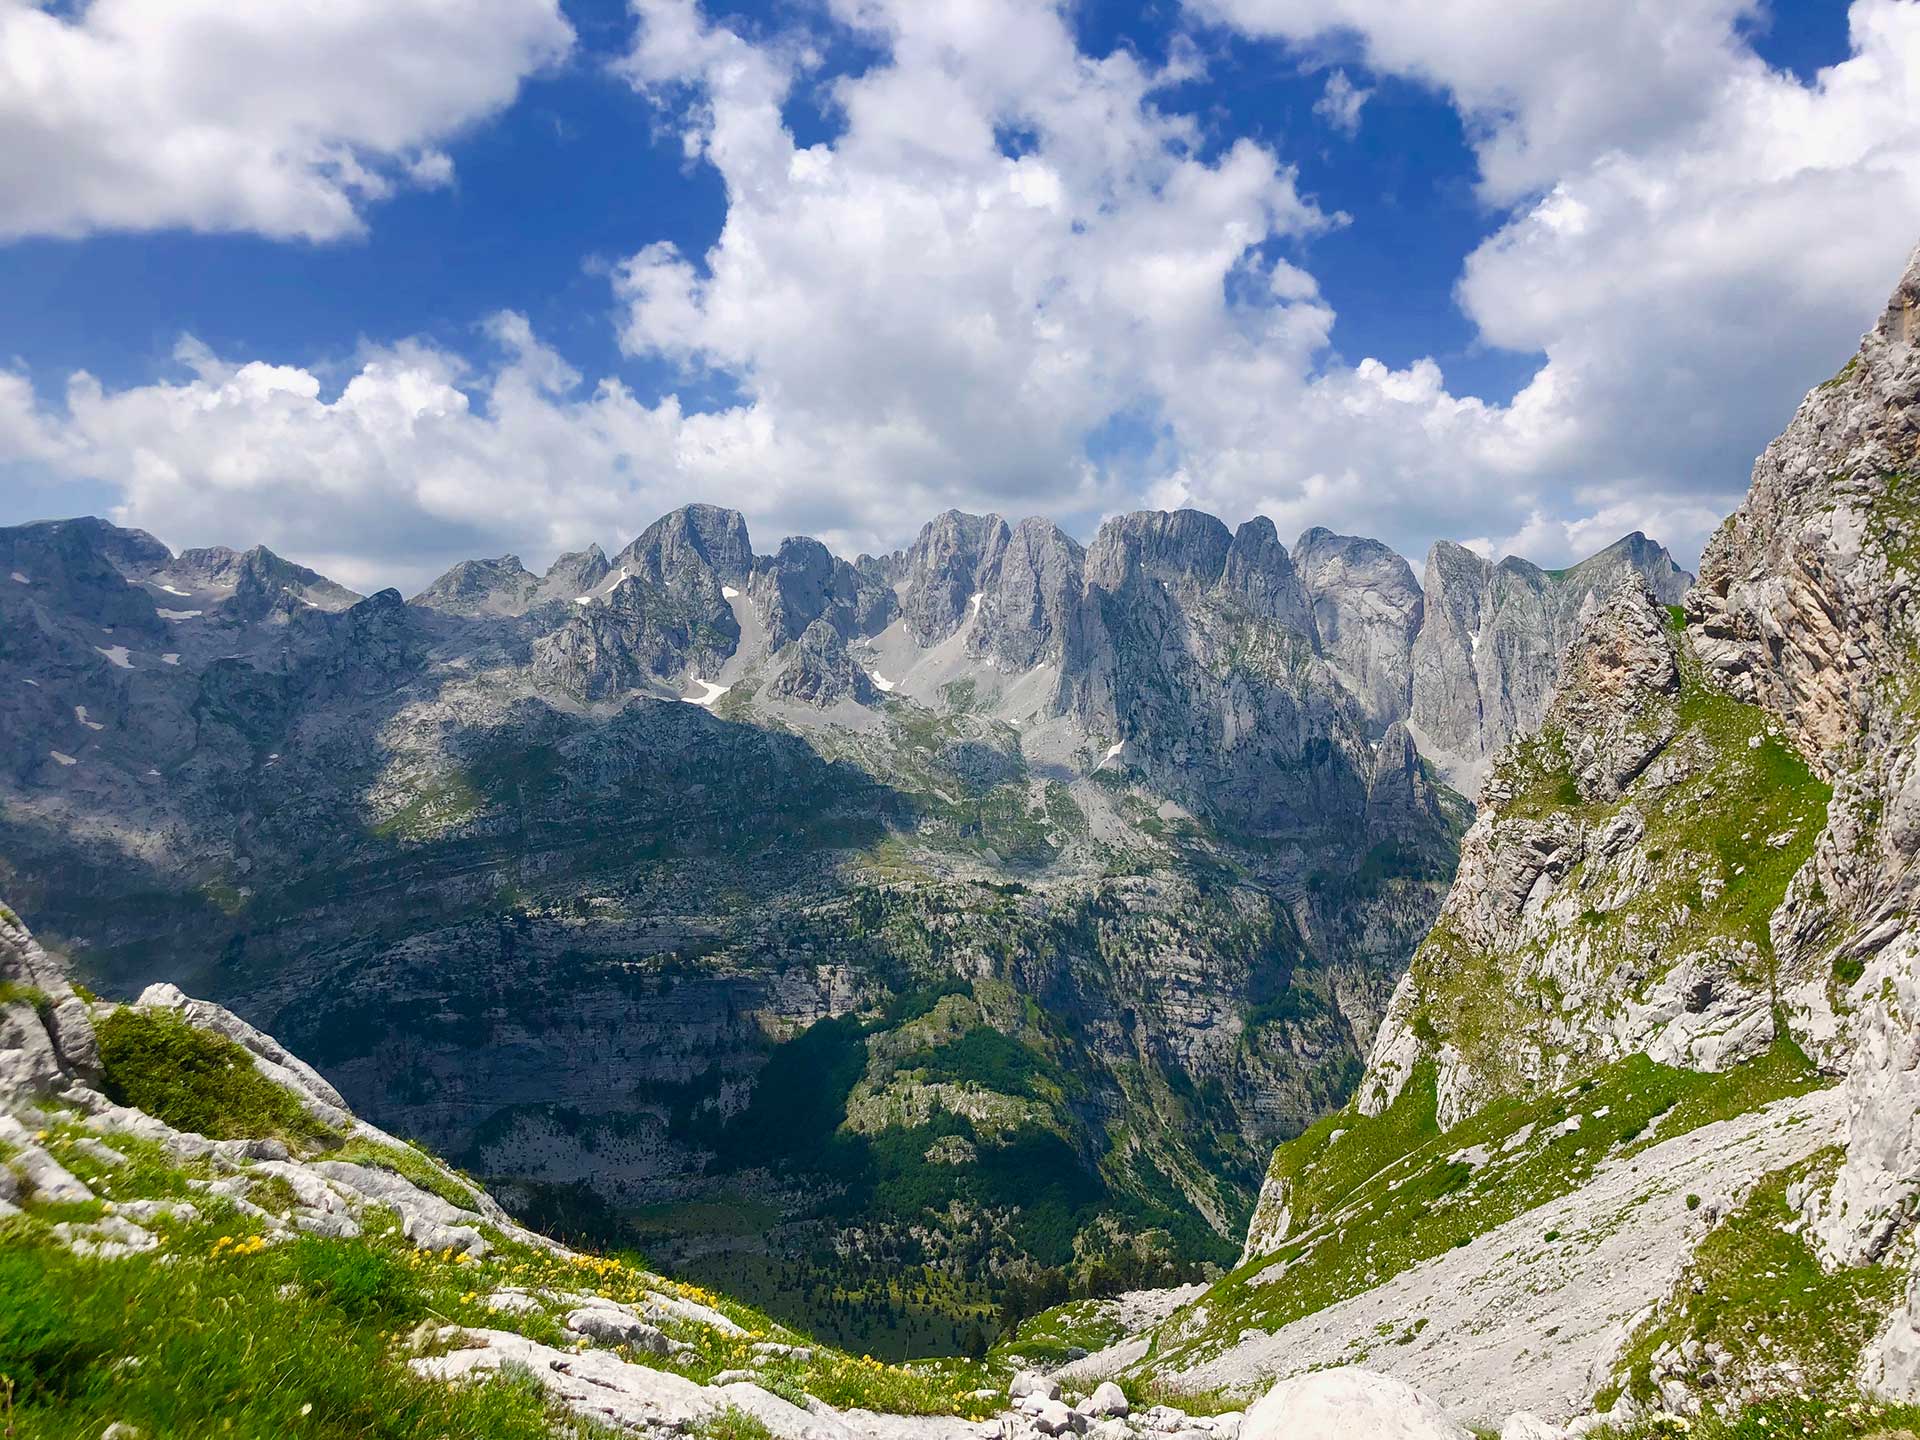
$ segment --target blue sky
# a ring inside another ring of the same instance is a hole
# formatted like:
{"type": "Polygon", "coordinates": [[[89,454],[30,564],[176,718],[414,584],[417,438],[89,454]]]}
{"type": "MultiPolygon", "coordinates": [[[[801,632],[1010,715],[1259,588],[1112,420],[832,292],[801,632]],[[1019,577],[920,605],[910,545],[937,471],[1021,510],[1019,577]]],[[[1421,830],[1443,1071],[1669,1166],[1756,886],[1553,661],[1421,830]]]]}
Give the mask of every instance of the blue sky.
{"type": "MultiPolygon", "coordinates": [[[[0,90],[0,140],[30,201],[0,218],[0,291],[13,420],[0,405],[0,522],[100,509],[182,544],[263,540],[359,582],[418,583],[469,546],[545,559],[568,543],[621,541],[665,505],[699,497],[742,507],[764,549],[787,529],[814,529],[845,549],[900,544],[942,503],[1050,514],[1084,537],[1111,510],[1173,502],[1380,534],[1414,557],[1441,535],[1558,563],[1639,524],[1692,562],[1712,520],[1739,497],[1750,457],[1864,326],[1920,231],[1910,133],[1860,96],[1915,84],[1914,6],[1902,0],[1689,3],[1667,97],[1597,98],[1576,115],[1530,85],[1528,47],[1591,43],[1588,71],[1642,62],[1625,12],[1614,36],[1568,20],[1489,57],[1499,5],[1450,0],[1456,36],[1410,37],[1370,0],[1090,0],[1075,6],[982,0],[980,25],[940,34],[879,0],[704,5],[672,0],[461,0],[461,22],[509,36],[417,103],[354,59],[435,41],[391,22],[396,4],[366,7],[364,35],[333,21],[335,109],[291,117],[234,107],[285,154],[272,125],[327,151],[297,177],[339,177],[339,153],[379,175],[317,221],[266,183],[169,174],[166,126],[221,124],[216,80],[165,75],[181,113],[149,116],[155,200],[102,200],[61,189],[68,144],[90,160],[92,116],[0,90]],[[929,282],[915,255],[900,256],[899,361],[877,378],[863,365],[860,328],[896,315],[851,267],[887,269],[888,251],[795,258],[812,317],[779,344],[759,336],[793,318],[794,298],[750,260],[811,223],[812,190],[734,206],[775,173],[723,155],[729,114],[750,125],[761,96],[726,76],[763,69],[788,151],[864,159],[835,223],[918,214],[1020,157],[1120,233],[1081,245],[1099,221],[1030,237],[1016,228],[929,282]],[[1622,197],[1768,150],[1724,137],[1785,98],[1837,134],[1784,173],[1760,167],[1688,214],[1638,213],[1622,197]],[[347,381],[371,374],[454,399],[467,432],[430,439],[334,408],[347,381]],[[1110,288],[1058,307],[1044,300],[1104,263],[1119,277],[1155,277],[1253,226],[1202,281],[1204,325],[1185,289],[1132,313],[1110,288]],[[1017,25],[1086,66],[1124,55],[1146,79],[1087,75],[1057,95],[1059,63],[1003,91],[992,44],[1017,25]],[[890,383],[981,318],[1047,311],[1046,338],[890,383]],[[938,138],[898,144],[917,90],[996,125],[998,157],[942,153],[938,138]],[[1209,212],[1176,194],[1257,153],[1270,166],[1209,212]],[[1827,207],[1823,223],[1754,253],[1753,231],[1796,205],[1796,185],[1827,207]],[[1070,127],[1103,105],[1133,150],[1115,162],[1070,127]],[[1055,274],[998,309],[997,276],[1021,274],[1040,243],[1055,274]],[[312,377],[313,395],[232,382],[249,363],[312,377]],[[1697,226],[1693,249],[1661,255],[1666,291],[1635,260],[1697,226]],[[663,284],[698,313],[642,314],[663,284]],[[79,370],[99,383],[93,403],[67,398],[79,370]],[[1587,240],[1555,252],[1570,208],[1587,240]],[[593,400],[606,381],[623,387],[617,416],[593,400]],[[985,438],[967,396],[1007,424],[985,438]],[[991,387],[1021,364],[1029,380],[999,397],[991,387]],[[1593,312],[1556,292],[1610,298],[1593,312]]],[[[126,0],[40,11],[27,0],[0,0],[0,24],[63,26],[146,53],[126,0]]],[[[184,35],[224,23],[202,0],[169,0],[184,35]]],[[[146,165],[138,132],[114,139],[113,166],[146,165]]],[[[287,52],[311,56],[294,11],[288,6],[287,52]]]]}

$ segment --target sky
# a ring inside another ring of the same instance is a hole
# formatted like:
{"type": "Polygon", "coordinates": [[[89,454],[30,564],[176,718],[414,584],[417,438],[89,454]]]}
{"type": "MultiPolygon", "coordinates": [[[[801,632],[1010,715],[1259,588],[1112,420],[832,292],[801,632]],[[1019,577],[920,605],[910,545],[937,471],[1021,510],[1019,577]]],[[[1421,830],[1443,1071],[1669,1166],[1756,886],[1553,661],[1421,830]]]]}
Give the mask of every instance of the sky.
{"type": "Polygon", "coordinates": [[[1641,528],[1689,565],[1802,395],[1844,363],[1920,238],[1920,0],[1151,0],[278,0],[0,0],[0,523],[98,512],[183,546],[262,543],[359,588],[418,588],[456,559],[514,551],[536,568],[593,540],[612,550],[670,507],[697,499],[742,509],[760,551],[805,532],[848,554],[897,548],[943,508],[1048,516],[1084,541],[1113,512],[1182,506],[1382,537],[1415,561],[1440,537],[1559,566],[1641,528]]]}

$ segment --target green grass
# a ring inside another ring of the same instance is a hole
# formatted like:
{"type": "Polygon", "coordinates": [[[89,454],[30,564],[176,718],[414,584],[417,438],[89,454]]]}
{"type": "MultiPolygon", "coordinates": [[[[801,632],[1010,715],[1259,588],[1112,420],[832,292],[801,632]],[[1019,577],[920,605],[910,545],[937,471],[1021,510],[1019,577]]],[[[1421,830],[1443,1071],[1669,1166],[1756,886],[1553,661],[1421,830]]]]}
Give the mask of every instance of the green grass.
{"type": "Polygon", "coordinates": [[[1706,1076],[1659,1119],[1646,1144],[1664,1140],[1714,1122],[1746,1114],[1775,1099],[1806,1093],[1832,1083],[1831,1079],[1821,1074],[1791,1037],[1782,1037],[1757,1059],[1725,1072],[1706,1076]]]}
{"type": "Polygon", "coordinates": [[[331,1132],[308,1113],[292,1093],[260,1074],[246,1049],[225,1038],[193,1027],[171,1010],[121,1008],[96,1022],[105,1091],[115,1102],[141,1109],[175,1127],[217,1139],[274,1136],[304,1144],[333,1139],[331,1132]]]}
{"type": "Polygon", "coordinates": [[[124,1422],[151,1436],[354,1436],[374,1440],[429,1440],[455,1434],[526,1440],[586,1431],[557,1424],[530,1378],[451,1387],[414,1377],[390,1334],[425,1314],[425,1299],[397,1262],[376,1259],[365,1248],[311,1239],[233,1259],[186,1259],[166,1267],[146,1258],[92,1262],[14,1233],[0,1239],[0,1372],[11,1382],[12,1434],[56,1440],[94,1440],[109,1423],[124,1422]]]}
{"type": "Polygon", "coordinates": [[[1184,1366],[1231,1343],[1244,1327],[1277,1328],[1365,1290],[1581,1186],[1606,1159],[1818,1085],[1819,1079],[1788,1043],[1725,1076],[1662,1067],[1640,1054],[1609,1065],[1584,1081],[1530,1100],[1501,1099],[1442,1134],[1436,1124],[1433,1067],[1421,1064],[1390,1108],[1371,1118],[1344,1111],[1278,1148],[1271,1173],[1287,1183],[1294,1221],[1286,1242],[1222,1279],[1195,1303],[1209,1312],[1205,1335],[1193,1342],[1178,1340],[1178,1320],[1166,1328],[1149,1364],[1159,1369],[1175,1358],[1184,1366]],[[1482,1147],[1489,1158],[1477,1166],[1452,1157],[1482,1147]],[[1285,1283],[1269,1283],[1262,1272],[1285,1265],[1285,1283]],[[1582,1123],[1568,1134],[1559,1127],[1577,1114],[1582,1123]],[[1506,1147],[1524,1129],[1528,1138],[1506,1147]]]}
{"type": "MultiPolygon", "coordinates": [[[[1789,1183],[1814,1173],[1829,1175],[1841,1157],[1837,1148],[1763,1178],[1740,1209],[1706,1235],[1672,1298],[1632,1336],[1619,1370],[1625,1389],[1643,1404],[1658,1397],[1649,1367],[1661,1346],[1691,1340],[1717,1345],[1731,1353],[1722,1382],[1737,1392],[1740,1377],[1791,1361],[1806,1377],[1803,1390],[1818,1396],[1844,1392],[1861,1352],[1899,1295],[1905,1278],[1896,1267],[1873,1265],[1825,1270],[1805,1239],[1785,1228],[1798,1217],[1785,1199],[1789,1183]]],[[[1608,1409],[1616,1391],[1610,1388],[1596,1404],[1608,1409]]]]}
{"type": "Polygon", "coordinates": [[[764,1423],[736,1407],[729,1407],[695,1427],[692,1433],[701,1440],[772,1440],[772,1433],[764,1423]]]}
{"type": "Polygon", "coordinates": [[[42,989],[16,981],[0,981],[0,1006],[15,1004],[27,1004],[44,1016],[51,1008],[51,999],[42,989]]]}
{"type": "Polygon", "coordinates": [[[1588,1433],[1596,1440],[1667,1440],[1671,1437],[1684,1437],[1688,1440],[1779,1440],[1789,1436],[1804,1440],[1854,1440],[1858,1437],[1872,1437],[1876,1440],[1903,1440],[1920,1428],[1920,1406],[1887,1404],[1840,1390],[1817,1396],[1773,1398],[1748,1407],[1736,1416],[1709,1416],[1693,1421],[1684,1429],[1670,1420],[1651,1418],[1625,1427],[1603,1427],[1588,1433]]]}

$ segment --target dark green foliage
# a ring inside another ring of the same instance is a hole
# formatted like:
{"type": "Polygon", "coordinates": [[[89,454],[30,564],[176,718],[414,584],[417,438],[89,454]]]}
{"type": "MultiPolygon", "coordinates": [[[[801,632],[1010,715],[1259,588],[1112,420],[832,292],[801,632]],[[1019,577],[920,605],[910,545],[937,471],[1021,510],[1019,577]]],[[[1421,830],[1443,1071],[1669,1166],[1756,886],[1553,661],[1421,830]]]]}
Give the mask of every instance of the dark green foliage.
{"type": "Polygon", "coordinates": [[[170,1010],[125,1008],[112,1013],[96,1025],[106,1092],[115,1102],[139,1108],[177,1128],[216,1138],[279,1136],[300,1142],[331,1139],[330,1131],[309,1115],[289,1091],[260,1074],[246,1050],[230,1040],[195,1028],[170,1010]]]}
{"type": "Polygon", "coordinates": [[[906,1070],[920,1069],[929,1081],[974,1082],[1004,1094],[1031,1094],[1031,1080],[1042,1068],[1042,1060],[1032,1049],[992,1028],[975,1027],[954,1040],[902,1060],[899,1068],[906,1070]]]}

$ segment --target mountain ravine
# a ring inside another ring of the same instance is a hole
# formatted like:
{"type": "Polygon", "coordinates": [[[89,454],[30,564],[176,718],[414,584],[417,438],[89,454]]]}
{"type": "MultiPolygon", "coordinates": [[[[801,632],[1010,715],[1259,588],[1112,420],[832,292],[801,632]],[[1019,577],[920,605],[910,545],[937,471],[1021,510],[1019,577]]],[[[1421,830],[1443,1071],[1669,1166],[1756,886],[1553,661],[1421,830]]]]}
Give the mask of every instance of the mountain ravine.
{"type": "Polygon", "coordinates": [[[1361,1364],[1408,1381],[1460,1418],[1517,1435],[1908,1434],[1920,1392],[1920,1284],[1914,1223],[1920,1195],[1920,999],[1914,905],[1920,546],[1920,253],[1881,318],[1840,373],[1815,388],[1754,468],[1748,499],[1717,531],[1683,603],[1666,606],[1632,574],[1581,609],[1556,689],[1537,728],[1508,745],[1490,769],[1450,893],[1396,989],[1353,1100],[1275,1151],[1237,1269],[1144,1325],[1093,1327],[1066,1376],[1108,1375],[1241,1393],[1322,1365],[1361,1364]]]}
{"type": "Polygon", "coordinates": [[[1269,1151],[1348,1099],[1387,1003],[1453,874],[1472,779],[1509,734],[1538,722],[1576,617],[1627,573],[1676,601],[1689,578],[1639,535],[1564,573],[1437,546],[1424,585],[1380,544],[1312,530],[1289,550],[1263,518],[1233,529],[1197,511],[1117,516],[1084,548],[1047,521],[942,514],[904,552],[848,560],[801,536],[757,554],[738,513],[696,504],[663,517],[613,557],[591,547],[534,576],[513,556],[460,564],[409,602],[390,590],[364,598],[262,549],[183,551],[94,519],[0,529],[0,883],[40,934],[106,994],[174,980],[284,1037],[365,1114],[466,1164],[524,1216],[567,1233],[632,1245],[831,1334],[889,1352],[957,1345],[1010,1287],[1179,1278],[1236,1254],[1269,1151]],[[908,1304],[884,1279],[905,1264],[932,1277],[908,1304]]]}

